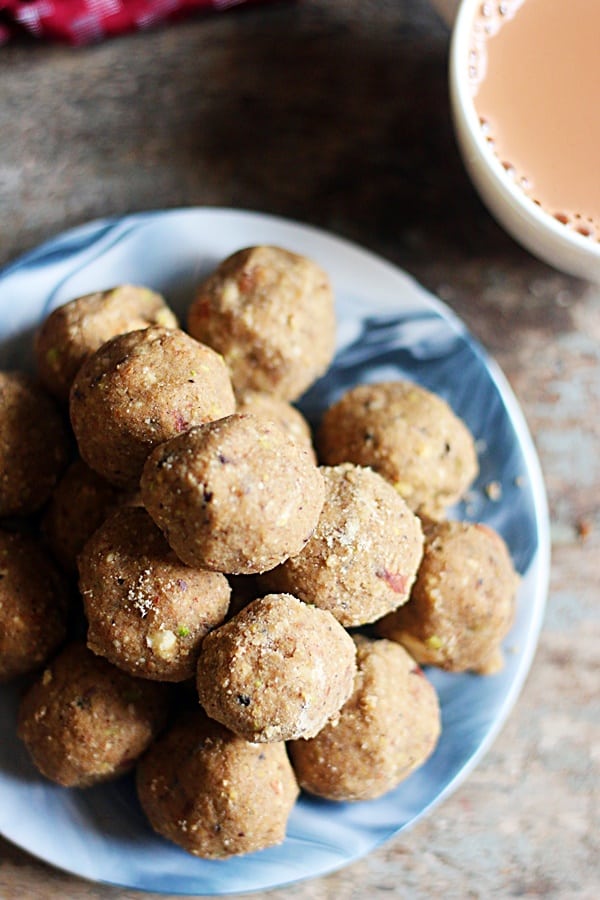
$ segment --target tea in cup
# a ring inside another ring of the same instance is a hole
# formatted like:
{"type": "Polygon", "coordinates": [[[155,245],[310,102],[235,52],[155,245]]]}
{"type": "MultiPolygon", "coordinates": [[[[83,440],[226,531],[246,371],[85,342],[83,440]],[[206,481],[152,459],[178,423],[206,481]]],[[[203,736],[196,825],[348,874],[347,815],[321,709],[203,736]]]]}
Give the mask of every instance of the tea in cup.
{"type": "Polygon", "coordinates": [[[589,0],[436,0],[436,4],[447,17],[456,12],[450,54],[450,97],[457,140],[467,169],[484,202],[507,231],[532,253],[562,271],[600,282],[600,53],[597,46],[600,33],[600,2],[589,0]]]}

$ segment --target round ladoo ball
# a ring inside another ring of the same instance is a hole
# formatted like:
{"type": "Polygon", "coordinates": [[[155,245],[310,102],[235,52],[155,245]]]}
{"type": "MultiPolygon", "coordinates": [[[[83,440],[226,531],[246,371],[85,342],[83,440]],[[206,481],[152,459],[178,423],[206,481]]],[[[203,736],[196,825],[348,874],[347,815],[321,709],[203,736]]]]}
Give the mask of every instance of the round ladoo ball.
{"type": "Polygon", "coordinates": [[[283,841],[288,819],[299,792],[295,778],[283,743],[255,744],[236,736],[198,710],[188,714],[157,740],[140,762],[137,771],[137,790],[141,805],[155,831],[197,856],[210,859],[220,859],[248,853],[279,844],[283,841]]]}
{"type": "Polygon", "coordinates": [[[162,681],[178,682],[194,676],[199,647],[207,633],[225,619],[229,605],[230,587],[224,575],[186,566],[170,548],[161,532],[144,509],[137,507],[125,507],[113,513],[95,532],[79,556],[80,585],[88,627],[87,642],[89,648],[123,670],[135,676],[162,681]]]}
{"type": "Polygon", "coordinates": [[[313,445],[311,429],[307,421],[299,410],[288,402],[271,394],[255,391],[247,391],[237,398],[237,413],[249,413],[259,418],[263,418],[278,423],[294,440],[310,452],[312,460],[316,462],[316,456],[313,445]]]}
{"type": "Polygon", "coordinates": [[[51,497],[43,516],[42,525],[45,537],[54,556],[64,569],[71,573],[77,573],[77,557],[86,542],[111,511],[121,505],[135,504],[136,499],[133,494],[120,491],[87,466],[81,459],[77,459],[66,470],[51,497]]]}
{"type": "Polygon", "coordinates": [[[323,501],[323,480],[309,453],[288,436],[277,424],[248,415],[237,414],[194,428],[157,448],[146,462],[141,483],[144,504],[179,557],[186,563],[230,574],[250,574],[271,569],[289,556],[300,552],[315,529],[323,501]]]}
{"type": "Polygon", "coordinates": [[[77,298],[55,309],[45,320],[35,336],[35,352],[39,377],[47,389],[59,399],[68,401],[70,388],[78,370],[87,357],[114,336],[139,329],[144,329],[154,324],[169,328],[177,328],[178,324],[176,317],[166,304],[162,296],[143,286],[121,285],[108,290],[97,292],[77,298]]]}
{"type": "Polygon", "coordinates": [[[347,461],[372,468],[390,482],[413,510],[438,519],[447,507],[461,498],[478,473],[478,463],[473,436],[442,398],[407,380],[360,385],[350,390],[328,409],[323,418],[318,435],[319,458],[324,464],[333,465],[347,461]]]}
{"type": "Polygon", "coordinates": [[[154,327],[117,336],[106,343],[83,363],[73,383],[70,400],[71,420],[81,455],[88,465],[118,488],[137,489],[145,460],[155,446],[192,427],[232,413],[235,408],[235,400],[228,372],[222,358],[212,350],[180,331],[154,327]]]}
{"type": "Polygon", "coordinates": [[[325,483],[325,500],[317,528],[303,550],[272,571],[261,576],[261,581],[267,589],[288,592],[315,606],[329,610],[346,628],[371,623],[407,601],[422,556],[423,538],[420,522],[402,499],[384,479],[373,471],[350,464],[334,467],[320,467],[325,483]]]}
{"type": "Polygon", "coordinates": [[[499,534],[486,525],[453,521],[432,524],[427,530],[424,555],[409,603],[380,621],[377,626],[379,634],[402,643],[418,662],[437,666],[450,671],[473,670],[481,674],[490,674],[502,668],[503,662],[500,644],[512,625],[519,579],[514,569],[507,547],[499,534]]]}
{"type": "Polygon", "coordinates": [[[67,646],[52,662],[24,696],[19,710],[18,731],[39,771],[47,778],[65,787],[84,787],[114,779],[132,769],[137,759],[148,747],[166,722],[168,703],[166,686],[132,678],[93,654],[79,642],[67,646]]]}
{"type": "Polygon", "coordinates": [[[351,637],[330,613],[308,606],[290,595],[274,594],[253,601],[231,620],[206,638],[198,660],[197,686],[200,702],[209,716],[250,741],[261,742],[283,741],[314,736],[329,721],[334,718],[351,693],[355,669],[355,648],[351,637]]]}
{"type": "Polygon", "coordinates": [[[390,791],[426,761],[435,748],[441,729],[439,702],[434,688],[417,664],[401,646],[386,640],[373,640],[356,635],[357,657],[357,671],[352,695],[342,708],[337,722],[326,726],[312,740],[291,742],[289,748],[292,764],[301,787],[311,793],[334,801],[352,801],[373,799],[390,791]]]}
{"type": "Polygon", "coordinates": [[[32,514],[41,508],[48,499],[68,461],[70,447],[67,430],[54,401],[27,376],[16,372],[0,372],[0,517],[32,514]]]}
{"type": "Polygon", "coordinates": [[[240,393],[248,389],[268,392],[288,400],[295,400],[329,367],[335,348],[335,317],[333,293],[326,273],[310,259],[274,246],[257,246],[241,250],[226,259],[200,286],[189,311],[188,328],[192,336],[221,352],[230,368],[235,389],[240,393]]]}
{"type": "Polygon", "coordinates": [[[68,603],[67,587],[51,558],[33,536],[0,530],[0,683],[33,671],[42,665],[63,641],[66,635],[68,603]]]}

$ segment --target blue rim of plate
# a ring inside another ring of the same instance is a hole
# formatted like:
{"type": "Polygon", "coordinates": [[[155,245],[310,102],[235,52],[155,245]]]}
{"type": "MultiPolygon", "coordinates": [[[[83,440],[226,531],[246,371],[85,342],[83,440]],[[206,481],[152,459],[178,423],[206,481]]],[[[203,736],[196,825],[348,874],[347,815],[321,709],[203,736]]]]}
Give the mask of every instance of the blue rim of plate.
{"type": "Polygon", "coordinates": [[[427,763],[384,798],[352,804],[337,804],[302,796],[290,817],[286,840],[280,846],[226,861],[199,860],[152,833],[137,803],[132,777],[85,791],[69,791],[48,783],[37,774],[14,732],[19,685],[0,687],[0,834],[11,842],[58,869],[98,882],[160,893],[218,895],[268,890],[330,873],[362,857],[433,810],[466,778],[490,747],[517,699],[533,659],[544,614],[549,577],[550,547],[547,502],[540,465],[525,419],[504,374],[454,313],[403,272],[367,250],[316,228],[257,212],[208,207],[162,210],[94,221],[58,235],[0,270],[0,368],[32,367],[31,334],[42,317],[58,304],[85,293],[128,281],[146,284],[162,292],[180,315],[190,303],[194,285],[230,252],[251,244],[272,243],[312,257],[329,272],[337,296],[339,325],[338,350],[331,371],[311,388],[298,404],[312,421],[348,387],[357,382],[409,377],[443,396],[470,427],[479,445],[481,473],[466,501],[451,512],[456,517],[487,522],[504,536],[522,578],[514,627],[505,642],[506,666],[500,674],[486,677],[426,670],[440,695],[443,736],[427,763]],[[488,487],[492,482],[500,488],[499,499],[493,499],[488,487]]]}

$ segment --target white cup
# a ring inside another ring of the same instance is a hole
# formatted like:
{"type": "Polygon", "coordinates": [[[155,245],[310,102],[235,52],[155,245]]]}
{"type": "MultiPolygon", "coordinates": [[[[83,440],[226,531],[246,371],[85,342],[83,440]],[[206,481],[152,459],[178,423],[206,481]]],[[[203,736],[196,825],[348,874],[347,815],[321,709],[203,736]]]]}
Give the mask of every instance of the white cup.
{"type": "Polygon", "coordinates": [[[531,200],[511,178],[491,149],[482,130],[469,83],[468,60],[473,22],[483,0],[431,0],[433,4],[452,29],[449,69],[450,98],[452,115],[457,141],[467,172],[488,209],[509,234],[535,256],[563,272],[600,283],[600,243],[565,226],[531,200]]]}

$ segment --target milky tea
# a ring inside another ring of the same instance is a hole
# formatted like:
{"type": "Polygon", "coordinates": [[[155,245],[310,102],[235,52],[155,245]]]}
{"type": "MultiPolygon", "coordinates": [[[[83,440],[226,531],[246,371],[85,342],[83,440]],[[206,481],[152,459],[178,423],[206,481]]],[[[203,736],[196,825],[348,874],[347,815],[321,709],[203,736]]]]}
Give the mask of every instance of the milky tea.
{"type": "Polygon", "coordinates": [[[487,142],[507,172],[530,198],[564,225],[596,241],[600,241],[600,0],[484,0],[474,21],[470,42],[469,76],[474,102],[487,142]]]}

